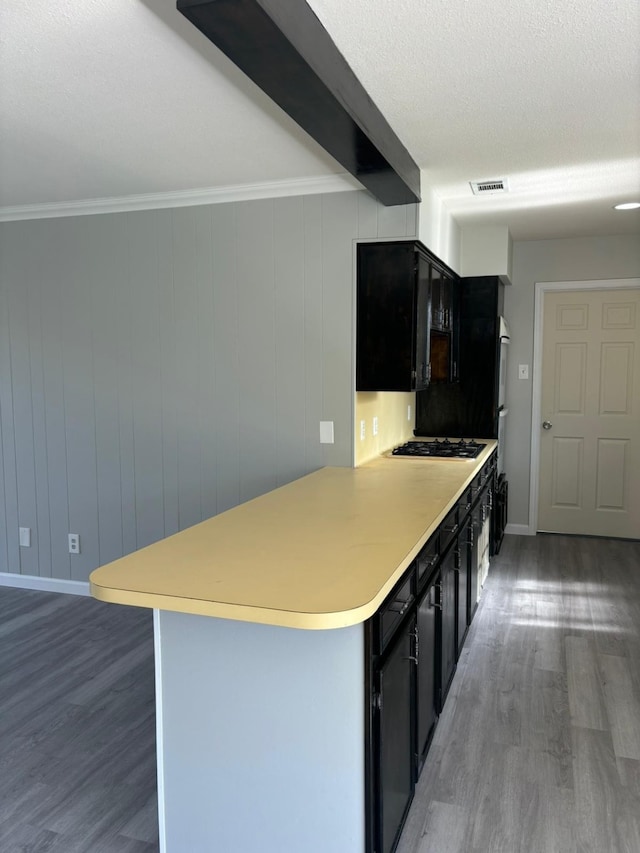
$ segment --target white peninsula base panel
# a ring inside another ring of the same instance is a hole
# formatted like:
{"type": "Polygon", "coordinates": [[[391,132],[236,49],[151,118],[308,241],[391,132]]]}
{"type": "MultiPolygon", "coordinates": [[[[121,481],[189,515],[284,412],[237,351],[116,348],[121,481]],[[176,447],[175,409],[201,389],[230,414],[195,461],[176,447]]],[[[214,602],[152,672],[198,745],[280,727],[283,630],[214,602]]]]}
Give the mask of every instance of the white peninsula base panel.
{"type": "Polygon", "coordinates": [[[364,695],[364,634],[362,624],[334,630],[304,630],[154,610],[158,748],[158,782],[161,853],[302,853],[361,853],[365,850],[364,695]]]}

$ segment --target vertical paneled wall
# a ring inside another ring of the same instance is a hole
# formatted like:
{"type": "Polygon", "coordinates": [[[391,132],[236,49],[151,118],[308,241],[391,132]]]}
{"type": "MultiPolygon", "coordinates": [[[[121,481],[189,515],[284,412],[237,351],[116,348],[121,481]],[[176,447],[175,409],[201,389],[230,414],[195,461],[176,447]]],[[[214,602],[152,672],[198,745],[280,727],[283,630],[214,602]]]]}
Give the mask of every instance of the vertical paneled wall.
{"type": "Polygon", "coordinates": [[[341,193],[185,208],[0,224],[0,571],[84,581],[94,568],[322,466],[352,464],[354,239],[416,236],[416,207],[382,208],[364,192],[341,193]],[[319,420],[335,421],[335,445],[319,445],[319,420]],[[81,555],[68,555],[67,533],[80,533],[81,555]],[[18,527],[31,527],[32,547],[19,547],[18,527]]]}

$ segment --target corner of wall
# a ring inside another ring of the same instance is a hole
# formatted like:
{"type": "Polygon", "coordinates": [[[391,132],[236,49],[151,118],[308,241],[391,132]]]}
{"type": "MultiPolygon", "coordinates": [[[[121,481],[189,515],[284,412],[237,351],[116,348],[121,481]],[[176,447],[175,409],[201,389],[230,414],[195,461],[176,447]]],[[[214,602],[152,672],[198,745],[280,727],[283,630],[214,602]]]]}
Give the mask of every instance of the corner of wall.
{"type": "Polygon", "coordinates": [[[355,452],[355,463],[356,467],[386,452],[395,446],[412,438],[415,418],[415,392],[356,392],[354,432],[355,452]],[[373,434],[373,419],[377,418],[377,435],[373,434]],[[360,434],[361,422],[364,422],[364,439],[360,434]]]}
{"type": "Polygon", "coordinates": [[[423,200],[419,206],[418,237],[434,254],[451,267],[454,271],[459,272],[460,268],[461,238],[461,230],[459,224],[445,206],[441,199],[429,184],[427,173],[423,172],[422,176],[423,188],[422,192],[423,200]]]}

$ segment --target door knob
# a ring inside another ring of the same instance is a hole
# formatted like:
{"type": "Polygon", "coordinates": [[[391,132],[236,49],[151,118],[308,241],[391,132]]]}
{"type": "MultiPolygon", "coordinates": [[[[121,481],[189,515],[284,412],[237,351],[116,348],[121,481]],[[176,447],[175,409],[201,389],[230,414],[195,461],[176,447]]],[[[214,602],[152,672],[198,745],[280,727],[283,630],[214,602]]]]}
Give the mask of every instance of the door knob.
{"type": "Polygon", "coordinates": [[[552,423],[548,421],[544,420],[542,424],[543,429],[548,430],[552,428],[552,423]]]}

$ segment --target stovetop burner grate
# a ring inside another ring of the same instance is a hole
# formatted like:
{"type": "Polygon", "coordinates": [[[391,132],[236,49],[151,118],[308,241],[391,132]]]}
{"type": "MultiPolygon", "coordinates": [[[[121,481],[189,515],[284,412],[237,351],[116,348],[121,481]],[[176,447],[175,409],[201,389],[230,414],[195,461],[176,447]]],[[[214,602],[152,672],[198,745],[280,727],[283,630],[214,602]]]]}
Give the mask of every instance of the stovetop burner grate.
{"type": "Polygon", "coordinates": [[[471,459],[476,458],[485,447],[484,443],[463,439],[452,441],[446,438],[427,441],[410,441],[393,449],[392,455],[399,456],[443,458],[454,458],[471,459]]]}

